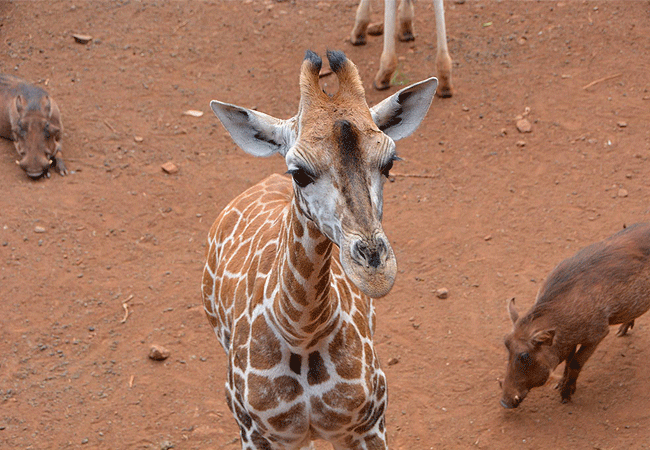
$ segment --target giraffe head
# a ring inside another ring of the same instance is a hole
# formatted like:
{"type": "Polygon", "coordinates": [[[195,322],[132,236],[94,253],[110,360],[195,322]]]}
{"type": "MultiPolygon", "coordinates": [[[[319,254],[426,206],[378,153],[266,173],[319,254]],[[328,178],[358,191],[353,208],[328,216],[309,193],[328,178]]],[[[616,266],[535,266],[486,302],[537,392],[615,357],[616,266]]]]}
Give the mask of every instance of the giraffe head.
{"type": "Polygon", "coordinates": [[[366,103],[364,90],[356,66],[340,51],[327,51],[330,68],[338,76],[339,90],[333,95],[328,95],[319,87],[319,77],[322,61],[314,52],[307,51],[300,73],[300,101],[298,114],[289,120],[278,119],[256,111],[216,101],[211,101],[211,107],[237,144],[246,152],[256,156],[268,156],[277,152],[284,157],[293,182],[296,202],[303,215],[313,222],[319,230],[340,248],[340,260],[346,274],[357,287],[370,297],[382,297],[392,289],[397,269],[395,257],[381,224],[383,209],[383,185],[397,156],[394,142],[411,134],[419,125],[429,108],[437,86],[437,79],[431,78],[400,90],[370,109],[366,103]]]}

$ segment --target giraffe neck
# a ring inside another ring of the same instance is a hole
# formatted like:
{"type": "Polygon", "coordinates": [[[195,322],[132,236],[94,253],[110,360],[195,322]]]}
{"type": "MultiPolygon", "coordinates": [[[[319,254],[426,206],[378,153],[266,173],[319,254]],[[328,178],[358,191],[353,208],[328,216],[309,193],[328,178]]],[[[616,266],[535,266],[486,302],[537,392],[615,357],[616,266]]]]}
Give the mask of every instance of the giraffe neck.
{"type": "Polygon", "coordinates": [[[333,324],[337,310],[337,304],[331,295],[331,262],[333,246],[332,242],[318,230],[314,223],[301,212],[294,196],[286,221],[279,251],[283,253],[280,257],[279,276],[279,291],[273,304],[273,311],[274,320],[280,332],[290,346],[306,349],[313,346],[319,339],[333,324]]]}

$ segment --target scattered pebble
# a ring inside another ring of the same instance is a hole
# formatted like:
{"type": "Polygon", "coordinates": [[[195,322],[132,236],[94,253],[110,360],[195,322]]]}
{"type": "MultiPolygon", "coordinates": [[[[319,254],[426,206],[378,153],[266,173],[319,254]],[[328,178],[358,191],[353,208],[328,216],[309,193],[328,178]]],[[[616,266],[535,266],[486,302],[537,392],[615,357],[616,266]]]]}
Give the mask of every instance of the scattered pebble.
{"type": "Polygon", "coordinates": [[[625,121],[621,121],[617,123],[618,127],[623,128],[627,127],[627,123],[625,121]]]}
{"type": "Polygon", "coordinates": [[[526,143],[525,141],[521,140],[519,141],[517,141],[516,144],[517,147],[525,147],[526,143]]]}
{"type": "Polygon", "coordinates": [[[47,230],[43,227],[41,226],[37,226],[34,228],[34,232],[37,233],[45,233],[46,231],[47,230]]]}
{"type": "Polygon", "coordinates": [[[89,43],[92,39],[92,36],[83,34],[74,34],[72,35],[76,42],[81,44],[85,44],[89,43]]]}
{"type": "Polygon", "coordinates": [[[163,441],[160,445],[160,449],[163,450],[169,450],[174,448],[174,444],[172,442],[168,441],[163,441]]]}
{"type": "Polygon", "coordinates": [[[440,299],[444,299],[448,298],[448,289],[446,288],[440,288],[436,290],[436,296],[440,299]]]}
{"type": "Polygon", "coordinates": [[[484,238],[485,241],[490,241],[492,239],[492,235],[486,235],[484,238]]]}
{"type": "Polygon", "coordinates": [[[167,173],[169,174],[173,174],[177,173],[179,169],[178,168],[173,162],[169,161],[161,165],[162,170],[167,173]]]}
{"type": "Polygon", "coordinates": [[[524,133],[530,133],[532,130],[532,126],[530,122],[526,119],[522,118],[516,122],[516,126],[519,132],[524,133]]]}
{"type": "Polygon", "coordinates": [[[167,349],[161,346],[157,345],[152,345],[149,352],[149,358],[157,361],[161,361],[167,359],[170,355],[170,351],[167,349]]]}
{"type": "Polygon", "coordinates": [[[627,197],[628,195],[628,191],[625,189],[622,188],[618,190],[618,197],[627,197]]]}
{"type": "Polygon", "coordinates": [[[202,117],[204,113],[202,112],[204,111],[194,110],[187,110],[183,112],[183,116],[184,115],[195,117],[202,117]]]}
{"type": "Polygon", "coordinates": [[[399,359],[394,357],[393,357],[389,359],[387,363],[389,367],[390,366],[394,365],[398,363],[399,363],[399,359]]]}
{"type": "Polygon", "coordinates": [[[138,143],[144,142],[142,141],[145,139],[141,136],[134,136],[134,141],[138,143]]]}

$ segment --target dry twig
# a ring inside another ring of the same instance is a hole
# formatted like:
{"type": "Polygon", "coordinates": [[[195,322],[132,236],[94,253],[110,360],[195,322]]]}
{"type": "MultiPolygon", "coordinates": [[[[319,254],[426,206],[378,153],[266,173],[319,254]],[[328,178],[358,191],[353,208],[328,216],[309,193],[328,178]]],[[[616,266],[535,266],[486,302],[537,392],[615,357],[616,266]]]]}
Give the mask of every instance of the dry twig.
{"type": "Polygon", "coordinates": [[[117,132],[113,126],[105,119],[103,121],[106,126],[114,133],[117,134],[117,132]]]}
{"type": "Polygon", "coordinates": [[[130,314],[130,312],[128,308],[128,304],[126,303],[122,303],[122,305],[125,311],[125,313],[124,317],[121,321],[121,323],[125,323],[127,319],[130,314]]]}
{"type": "Polygon", "coordinates": [[[610,80],[614,78],[616,78],[622,75],[622,73],[618,73],[618,74],[611,75],[595,80],[584,86],[583,87],[584,91],[585,90],[599,83],[610,80]]]}
{"type": "Polygon", "coordinates": [[[427,174],[418,174],[400,173],[396,173],[394,172],[389,175],[397,177],[414,178],[423,178],[434,179],[439,177],[438,175],[434,174],[433,175],[427,174]]]}

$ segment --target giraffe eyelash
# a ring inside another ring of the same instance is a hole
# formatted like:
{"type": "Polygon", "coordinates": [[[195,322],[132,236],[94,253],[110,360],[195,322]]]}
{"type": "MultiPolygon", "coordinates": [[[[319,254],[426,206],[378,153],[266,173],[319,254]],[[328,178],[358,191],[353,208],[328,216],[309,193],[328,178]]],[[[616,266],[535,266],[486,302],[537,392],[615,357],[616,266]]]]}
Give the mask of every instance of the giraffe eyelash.
{"type": "Polygon", "coordinates": [[[294,181],[299,187],[303,188],[310,184],[314,182],[315,176],[306,170],[301,168],[297,168],[295,169],[291,169],[286,172],[287,174],[291,175],[294,181]]]}
{"type": "Polygon", "coordinates": [[[389,161],[380,168],[381,173],[387,178],[389,177],[390,171],[392,169],[394,161],[400,161],[403,159],[398,156],[395,154],[393,155],[392,155],[389,161]]]}

